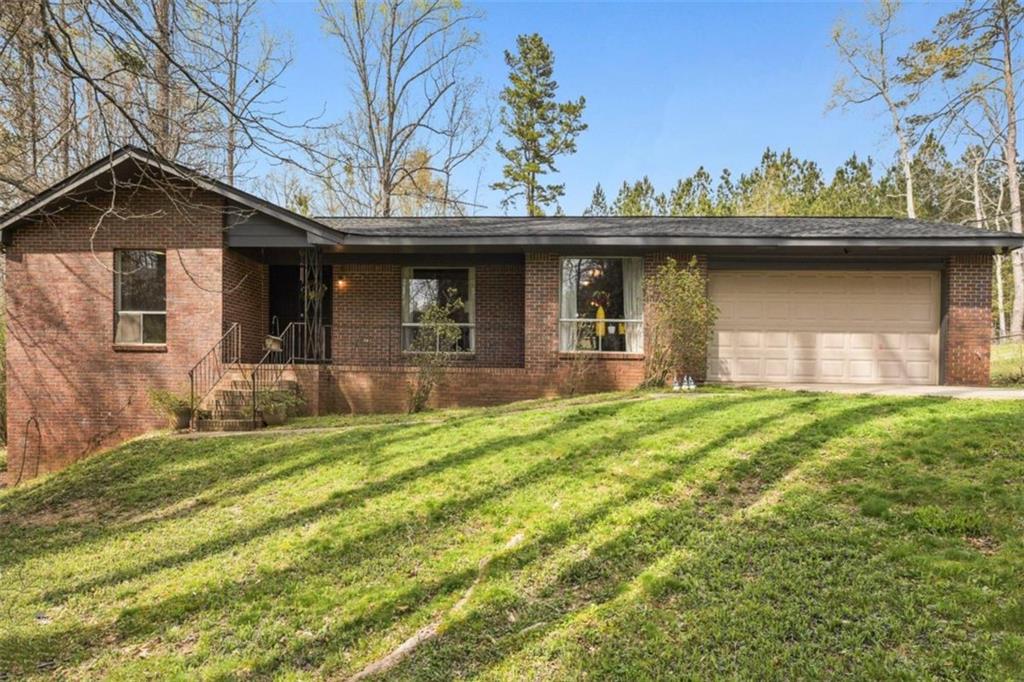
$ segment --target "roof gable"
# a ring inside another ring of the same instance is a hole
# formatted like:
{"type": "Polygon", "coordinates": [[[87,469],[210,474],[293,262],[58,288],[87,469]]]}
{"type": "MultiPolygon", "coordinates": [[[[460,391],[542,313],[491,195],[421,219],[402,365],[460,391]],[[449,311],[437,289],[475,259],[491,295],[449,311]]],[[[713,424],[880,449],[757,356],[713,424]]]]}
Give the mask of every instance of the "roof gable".
{"type": "Polygon", "coordinates": [[[35,216],[54,203],[94,186],[98,187],[106,178],[115,177],[133,164],[157,171],[166,176],[185,180],[202,189],[215,193],[236,204],[266,216],[281,224],[290,226],[306,233],[311,243],[335,243],[341,240],[339,233],[329,226],[284,208],[227,184],[204,175],[177,163],[163,159],[145,150],[127,145],[62,180],[0,216],[0,236],[6,244],[9,240],[9,235],[20,223],[35,216]]]}

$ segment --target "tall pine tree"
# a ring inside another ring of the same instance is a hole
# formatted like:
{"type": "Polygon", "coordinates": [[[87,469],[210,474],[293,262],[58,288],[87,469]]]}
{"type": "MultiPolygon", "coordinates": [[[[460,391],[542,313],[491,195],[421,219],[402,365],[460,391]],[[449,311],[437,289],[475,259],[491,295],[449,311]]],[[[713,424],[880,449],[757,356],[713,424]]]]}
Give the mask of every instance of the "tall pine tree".
{"type": "Polygon", "coordinates": [[[596,216],[601,217],[609,215],[609,210],[605,193],[600,183],[598,183],[593,192],[591,202],[587,209],[584,210],[583,216],[596,216]]]}
{"type": "Polygon", "coordinates": [[[586,98],[561,102],[555,100],[558,84],[553,78],[554,54],[539,34],[517,36],[517,53],[505,51],[505,61],[509,68],[509,83],[500,94],[503,105],[500,121],[511,144],[497,143],[497,150],[504,159],[503,180],[492,184],[491,188],[506,193],[501,205],[507,208],[523,198],[529,216],[544,216],[544,207],[554,204],[564,193],[564,184],[542,184],[542,175],[557,172],[555,161],[558,156],[576,152],[576,136],[588,127],[581,120],[586,98]]]}

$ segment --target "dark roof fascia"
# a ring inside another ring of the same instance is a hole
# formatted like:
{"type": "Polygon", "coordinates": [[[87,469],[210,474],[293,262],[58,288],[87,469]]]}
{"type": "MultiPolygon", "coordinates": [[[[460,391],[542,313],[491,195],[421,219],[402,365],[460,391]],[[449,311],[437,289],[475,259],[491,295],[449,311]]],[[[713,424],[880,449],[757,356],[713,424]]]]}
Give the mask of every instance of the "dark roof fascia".
{"type": "Polygon", "coordinates": [[[341,241],[343,246],[388,247],[412,247],[423,246],[456,248],[500,247],[571,246],[588,247],[779,247],[783,248],[860,247],[1002,249],[1014,249],[1024,247],[1024,236],[1011,236],[1005,233],[968,238],[791,238],[765,237],[618,237],[569,236],[469,237],[396,237],[356,235],[346,232],[341,241]]]}
{"type": "Polygon", "coordinates": [[[0,217],[0,234],[5,238],[8,231],[21,221],[27,219],[50,203],[78,189],[127,161],[133,160],[192,182],[199,187],[218,194],[229,200],[253,210],[264,213],[302,230],[316,237],[312,242],[327,244],[337,244],[341,239],[341,233],[323,224],[224,183],[191,170],[179,164],[161,159],[146,151],[129,145],[118,150],[59,182],[0,217]]]}

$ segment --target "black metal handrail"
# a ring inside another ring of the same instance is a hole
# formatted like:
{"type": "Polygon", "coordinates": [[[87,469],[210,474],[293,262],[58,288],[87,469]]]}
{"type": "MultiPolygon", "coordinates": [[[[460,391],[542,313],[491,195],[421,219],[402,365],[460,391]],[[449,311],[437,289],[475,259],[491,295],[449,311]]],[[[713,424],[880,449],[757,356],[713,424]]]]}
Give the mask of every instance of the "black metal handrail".
{"type": "Polygon", "coordinates": [[[189,370],[191,419],[193,426],[200,403],[215,387],[231,365],[239,365],[241,358],[241,326],[237,323],[232,323],[228,329],[211,349],[189,370]]]}
{"type": "Polygon", "coordinates": [[[268,337],[267,351],[253,369],[250,378],[252,422],[254,428],[258,425],[257,421],[259,413],[258,398],[261,392],[273,388],[281,378],[287,368],[297,363],[318,363],[330,361],[330,347],[329,343],[330,327],[323,324],[318,330],[311,330],[304,322],[292,322],[276,337],[272,336],[268,337]]]}

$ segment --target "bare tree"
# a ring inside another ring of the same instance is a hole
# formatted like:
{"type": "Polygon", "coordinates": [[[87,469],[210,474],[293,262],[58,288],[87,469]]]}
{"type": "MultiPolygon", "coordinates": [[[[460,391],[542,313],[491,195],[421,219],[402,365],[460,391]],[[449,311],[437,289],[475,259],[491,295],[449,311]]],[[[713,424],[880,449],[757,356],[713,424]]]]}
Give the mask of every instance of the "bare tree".
{"type": "Polygon", "coordinates": [[[916,218],[912,169],[913,127],[908,123],[907,108],[916,98],[916,92],[894,78],[896,63],[889,49],[890,41],[897,32],[894,24],[900,10],[900,0],[881,0],[876,9],[867,11],[867,20],[872,32],[868,38],[861,37],[856,30],[841,22],[834,27],[831,40],[850,73],[837,79],[829,108],[842,108],[879,101],[883,103],[889,118],[888,129],[898,144],[898,156],[905,188],[905,207],[908,218],[916,218]]]}
{"type": "Polygon", "coordinates": [[[490,116],[475,105],[479,82],[466,76],[480,38],[471,27],[480,15],[450,0],[389,0],[377,4],[356,0],[345,2],[320,0],[320,10],[328,34],[338,39],[351,72],[349,87],[354,109],[330,132],[325,141],[337,149],[323,175],[336,210],[356,214],[388,216],[407,209],[410,203],[434,213],[462,212],[464,194],[453,188],[451,179],[457,168],[481,149],[490,133],[490,116]]]}
{"type": "Polygon", "coordinates": [[[202,63],[203,70],[223,95],[224,110],[215,117],[207,145],[211,158],[222,159],[222,178],[231,185],[238,180],[240,167],[248,153],[263,141],[273,144],[278,140],[267,139],[265,132],[252,126],[243,125],[240,117],[227,112],[239,112],[260,120],[280,120],[280,102],[273,97],[272,91],[292,61],[291,53],[280,40],[261,27],[259,19],[260,0],[189,0],[189,9],[194,18],[183,38],[202,63]]]}
{"type": "MultiPolygon", "coordinates": [[[[921,121],[942,121],[949,125],[954,121],[968,118],[979,102],[998,102],[998,120],[991,122],[991,136],[1001,147],[1006,180],[1011,231],[1024,234],[1017,135],[1018,118],[1016,49],[1020,39],[1024,10],[1015,0],[993,0],[982,3],[967,3],[939,19],[931,38],[918,41],[901,61],[904,70],[900,77],[903,82],[919,85],[938,78],[948,85],[947,95],[932,114],[921,121]]],[[[1010,322],[1010,334],[1024,333],[1024,255],[1017,249],[1011,256],[1014,285],[1013,307],[1010,322]]]]}

